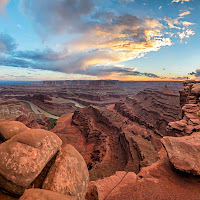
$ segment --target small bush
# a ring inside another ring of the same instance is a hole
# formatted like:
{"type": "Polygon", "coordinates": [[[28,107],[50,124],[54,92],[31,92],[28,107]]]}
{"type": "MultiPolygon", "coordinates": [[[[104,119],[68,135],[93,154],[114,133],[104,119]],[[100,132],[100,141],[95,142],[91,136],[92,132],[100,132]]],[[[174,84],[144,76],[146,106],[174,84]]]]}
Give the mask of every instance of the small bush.
{"type": "Polygon", "coordinates": [[[57,119],[49,118],[49,119],[51,123],[51,128],[54,128],[57,123],[57,119]]]}

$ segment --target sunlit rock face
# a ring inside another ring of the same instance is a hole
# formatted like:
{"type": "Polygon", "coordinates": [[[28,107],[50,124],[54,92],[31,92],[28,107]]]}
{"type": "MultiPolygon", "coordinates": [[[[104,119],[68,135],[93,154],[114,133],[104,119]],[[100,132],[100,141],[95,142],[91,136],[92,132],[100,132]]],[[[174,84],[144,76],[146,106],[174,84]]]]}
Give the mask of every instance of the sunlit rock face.
{"type": "Polygon", "coordinates": [[[177,169],[184,172],[190,173],[194,175],[200,175],[200,159],[199,161],[200,153],[200,133],[198,132],[191,134],[190,136],[178,137],[165,137],[162,139],[162,143],[163,143],[169,157],[170,161],[176,169],[177,169]]]}
{"type": "Polygon", "coordinates": [[[55,154],[61,146],[62,142],[56,135],[51,132],[39,129],[30,129],[16,135],[9,140],[0,145],[0,159],[2,162],[0,166],[0,179],[1,179],[0,183],[1,187],[12,194],[17,195],[21,195],[24,191],[30,184],[37,177],[48,162],[55,154]]]}
{"type": "Polygon", "coordinates": [[[4,121],[0,122],[0,136],[4,141],[9,139],[11,138],[19,133],[24,132],[22,131],[28,130],[28,127],[23,124],[23,123],[15,121],[4,121]]]}
{"type": "Polygon", "coordinates": [[[74,147],[70,145],[66,145],[66,146],[62,148],[57,157],[54,164],[51,168],[43,184],[43,189],[50,190],[57,192],[61,194],[70,195],[76,197],[76,199],[80,200],[84,200],[86,194],[89,181],[89,175],[88,171],[87,166],[83,158],[79,153],[74,147]]]}

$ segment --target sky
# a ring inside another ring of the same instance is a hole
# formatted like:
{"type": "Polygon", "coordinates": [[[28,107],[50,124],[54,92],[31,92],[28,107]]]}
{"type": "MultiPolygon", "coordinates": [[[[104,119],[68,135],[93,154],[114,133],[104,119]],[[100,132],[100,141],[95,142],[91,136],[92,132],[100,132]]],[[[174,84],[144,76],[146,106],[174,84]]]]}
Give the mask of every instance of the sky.
{"type": "Polygon", "coordinates": [[[41,0],[0,0],[0,80],[18,80],[22,81],[53,80],[84,79],[95,80],[102,79],[143,81],[199,79],[200,75],[200,19],[199,15],[200,11],[200,0],[41,0]]]}

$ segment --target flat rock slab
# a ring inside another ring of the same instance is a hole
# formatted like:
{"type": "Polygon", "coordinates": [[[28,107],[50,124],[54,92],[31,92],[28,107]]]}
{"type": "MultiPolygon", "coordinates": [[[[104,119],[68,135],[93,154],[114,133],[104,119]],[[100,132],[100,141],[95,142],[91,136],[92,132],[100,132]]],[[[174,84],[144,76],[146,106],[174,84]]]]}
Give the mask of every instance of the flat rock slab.
{"type": "Polygon", "coordinates": [[[125,172],[120,172],[123,177],[118,175],[119,178],[115,178],[116,174],[110,177],[104,178],[105,179],[90,182],[88,193],[86,199],[89,200],[152,200],[199,200],[200,194],[200,180],[199,176],[194,176],[189,174],[185,175],[182,173],[178,173],[170,163],[168,158],[166,157],[147,167],[143,167],[137,175],[132,172],[125,172]],[[109,188],[105,190],[104,188],[109,188]]]}
{"type": "Polygon", "coordinates": [[[68,195],[63,195],[49,190],[37,189],[29,189],[27,190],[26,190],[19,200],[76,200],[76,198],[68,195]]]}
{"type": "Polygon", "coordinates": [[[177,169],[184,172],[190,173],[194,175],[200,175],[200,133],[198,132],[189,136],[177,137],[165,137],[161,140],[167,152],[170,161],[176,169],[177,169]]]}
{"type": "Polygon", "coordinates": [[[16,135],[9,140],[5,142],[0,145],[0,158],[1,162],[0,169],[0,178],[1,176],[0,186],[9,192],[18,195],[22,194],[25,189],[29,186],[40,173],[48,162],[56,153],[59,149],[62,143],[62,141],[52,132],[39,129],[30,129],[16,135]]]}
{"type": "Polygon", "coordinates": [[[17,121],[4,121],[0,122],[0,136],[4,141],[9,139],[16,135],[17,135],[17,134],[29,129],[29,128],[22,123],[17,121]]]}
{"type": "Polygon", "coordinates": [[[133,172],[117,171],[115,174],[109,177],[95,181],[91,181],[88,190],[86,198],[88,200],[97,200],[95,199],[102,200],[111,200],[116,199],[120,200],[127,199],[136,200],[136,190],[135,192],[134,187],[136,184],[136,174],[133,172]],[[128,193],[129,188],[130,190],[129,186],[131,186],[131,189],[128,193]]]}
{"type": "Polygon", "coordinates": [[[85,199],[86,194],[89,181],[89,175],[87,167],[85,162],[83,158],[80,154],[74,147],[70,145],[66,145],[66,146],[62,148],[58,155],[54,164],[51,168],[48,175],[45,180],[43,185],[43,189],[45,189],[57,192],[61,194],[69,195],[74,196],[79,200],[81,200],[85,199]]]}
{"type": "MultiPolygon", "coordinates": [[[[200,185],[200,181],[199,177],[190,175],[186,176],[185,177],[182,173],[178,173],[171,164],[167,158],[165,158],[157,162],[146,168],[142,168],[139,174],[137,174],[137,187],[135,196],[137,197],[136,200],[192,200],[199,200],[200,195],[200,191],[199,189],[200,185]]],[[[126,198],[126,200],[131,200],[131,198],[126,198]]],[[[121,200],[123,199],[118,199],[121,200]]]]}

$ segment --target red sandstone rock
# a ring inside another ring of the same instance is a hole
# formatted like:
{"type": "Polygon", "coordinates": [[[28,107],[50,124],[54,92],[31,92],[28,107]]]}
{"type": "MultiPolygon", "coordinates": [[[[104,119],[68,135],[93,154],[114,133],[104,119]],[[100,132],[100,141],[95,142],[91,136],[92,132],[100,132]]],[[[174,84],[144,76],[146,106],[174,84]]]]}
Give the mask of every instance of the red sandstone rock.
{"type": "Polygon", "coordinates": [[[70,195],[76,197],[76,199],[80,200],[84,200],[86,194],[89,181],[89,175],[88,170],[86,164],[84,160],[77,150],[72,146],[70,145],[66,145],[66,146],[62,148],[58,155],[54,164],[51,168],[48,175],[45,180],[43,185],[43,189],[51,190],[57,192],[61,194],[70,195]]]}
{"type": "Polygon", "coordinates": [[[184,82],[185,87],[183,91],[182,89],[180,92],[180,101],[182,109],[182,120],[174,122],[170,122],[167,128],[168,132],[174,133],[178,136],[182,135],[186,135],[191,134],[200,130],[199,128],[200,122],[200,116],[199,114],[200,110],[199,103],[199,98],[198,89],[200,84],[195,82],[196,81],[191,81],[187,82],[184,82]]]}
{"type": "MultiPolygon", "coordinates": [[[[123,178],[119,181],[114,182],[113,187],[111,187],[114,179],[113,180],[114,175],[110,177],[90,183],[86,200],[97,200],[101,198],[107,200],[143,200],[184,200],[182,199],[198,200],[200,195],[199,186],[200,188],[200,178],[190,175],[178,173],[171,165],[167,157],[163,159],[158,161],[150,166],[143,168],[137,176],[130,172],[123,178]],[[108,187],[108,191],[102,189],[108,187]]],[[[125,173],[124,171],[120,173],[125,173]]]]}
{"type": "Polygon", "coordinates": [[[9,140],[0,145],[0,158],[1,162],[0,169],[0,187],[4,189],[12,194],[21,195],[23,192],[30,184],[40,173],[47,163],[53,157],[60,147],[62,143],[60,139],[53,133],[48,131],[37,129],[30,129],[16,135],[9,140]]]}
{"type": "Polygon", "coordinates": [[[170,134],[166,131],[166,127],[168,124],[170,122],[178,120],[180,117],[179,96],[174,94],[168,94],[157,91],[151,89],[147,89],[142,92],[138,93],[136,96],[132,97],[128,97],[125,102],[116,103],[115,108],[115,109],[125,117],[134,122],[137,122],[140,126],[144,125],[146,129],[154,130],[157,134],[162,136],[170,134]]]}
{"type": "Polygon", "coordinates": [[[76,200],[76,198],[68,195],[63,195],[52,191],[40,189],[29,189],[27,190],[26,190],[22,196],[21,196],[19,200],[76,200]]]}
{"type": "Polygon", "coordinates": [[[27,126],[27,127],[36,129],[40,129],[40,127],[38,123],[33,119],[31,119],[24,115],[19,116],[17,119],[16,117],[16,121],[17,121],[21,122],[27,126]]]}
{"type": "Polygon", "coordinates": [[[0,190],[0,199],[3,200],[17,200],[19,199],[14,197],[7,195],[9,194],[2,193],[0,190]]]}
{"type": "Polygon", "coordinates": [[[136,200],[136,190],[134,188],[136,185],[136,174],[132,172],[117,171],[114,175],[113,175],[109,177],[95,181],[90,182],[90,184],[86,198],[88,200],[102,200],[107,199],[105,200],[122,199],[129,199],[136,200]]]}
{"type": "MultiPolygon", "coordinates": [[[[53,130],[62,140],[64,144],[71,144],[80,151],[85,160],[90,171],[90,176],[91,180],[95,180],[99,178],[110,176],[117,171],[131,171],[138,173],[140,168],[143,167],[148,166],[157,161],[157,153],[162,147],[160,140],[163,135],[168,135],[168,133],[165,129],[168,123],[179,119],[180,109],[178,101],[179,101],[178,95],[170,93],[170,94],[148,89],[133,97],[125,99],[126,100],[104,108],[103,107],[91,106],[76,111],[73,116],[63,115],[57,122],[57,124],[53,130]],[[78,136],[79,141],[75,140],[78,136]]],[[[170,133],[170,135],[175,135],[174,133],[170,133]]]]}
{"type": "Polygon", "coordinates": [[[43,103],[46,99],[47,100],[51,101],[52,99],[50,96],[40,93],[36,94],[34,94],[32,98],[35,99],[40,100],[38,101],[43,101],[43,103]]]}
{"type": "Polygon", "coordinates": [[[28,130],[28,127],[23,124],[23,123],[15,121],[4,121],[0,122],[0,136],[4,141],[9,139],[11,138],[19,133],[24,132],[22,131],[28,130]]]}
{"type": "Polygon", "coordinates": [[[27,127],[35,129],[44,129],[48,130],[52,129],[51,121],[46,117],[42,114],[38,114],[31,112],[30,112],[28,116],[24,115],[22,115],[17,118],[16,117],[16,121],[19,121],[26,125],[27,127]]]}
{"type": "Polygon", "coordinates": [[[170,161],[174,166],[176,168],[181,171],[191,173],[194,175],[200,175],[200,162],[199,158],[200,148],[200,133],[193,133],[193,134],[189,136],[179,137],[165,137],[161,140],[164,145],[168,154],[170,161]]]}
{"type": "MultiPolygon", "coordinates": [[[[183,174],[179,174],[170,164],[167,158],[164,159],[159,161],[148,167],[142,169],[140,173],[137,176],[137,191],[136,196],[137,196],[136,200],[184,200],[182,199],[198,200],[200,195],[199,186],[200,188],[199,177],[190,176],[183,174]]],[[[127,200],[129,200],[128,197],[127,200]]]]}
{"type": "Polygon", "coordinates": [[[195,95],[196,96],[200,96],[200,83],[197,83],[193,85],[191,90],[191,94],[195,95]]]}
{"type": "Polygon", "coordinates": [[[165,86],[161,91],[162,93],[171,94],[176,94],[171,90],[169,89],[167,85],[165,85],[165,86]]]}

